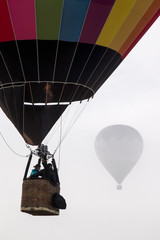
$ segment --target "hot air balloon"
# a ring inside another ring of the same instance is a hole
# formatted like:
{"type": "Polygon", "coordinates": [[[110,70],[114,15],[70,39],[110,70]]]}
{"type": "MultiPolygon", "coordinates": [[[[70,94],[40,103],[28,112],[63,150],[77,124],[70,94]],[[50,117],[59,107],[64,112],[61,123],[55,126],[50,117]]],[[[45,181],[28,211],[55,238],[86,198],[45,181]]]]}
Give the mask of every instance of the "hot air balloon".
{"type": "Polygon", "coordinates": [[[132,169],[135,165],[139,159],[142,153],[143,149],[143,140],[141,136],[138,131],[134,128],[130,126],[124,125],[112,125],[105,128],[97,135],[95,143],[95,147],[97,155],[104,166],[116,181],[119,185],[118,184],[117,189],[121,189],[122,188],[121,184],[124,179],[132,169]]]}
{"type": "Polygon", "coordinates": [[[19,0],[0,0],[0,106],[5,114],[12,122],[27,144],[36,146],[42,143],[47,134],[70,105],[75,102],[80,102],[92,98],[97,91],[128,54],[134,46],[159,16],[160,3],[159,0],[84,0],[29,0],[25,1],[19,0]]]}
{"type": "Polygon", "coordinates": [[[135,0],[131,1],[125,0],[85,0],[81,1],[73,0],[30,0],[26,1],[16,0],[0,0],[0,105],[2,109],[15,126],[26,142],[32,145],[39,145],[70,103],[91,98],[122,61],[133,47],[153,23],[159,15],[160,4],[159,0],[135,0]]]}

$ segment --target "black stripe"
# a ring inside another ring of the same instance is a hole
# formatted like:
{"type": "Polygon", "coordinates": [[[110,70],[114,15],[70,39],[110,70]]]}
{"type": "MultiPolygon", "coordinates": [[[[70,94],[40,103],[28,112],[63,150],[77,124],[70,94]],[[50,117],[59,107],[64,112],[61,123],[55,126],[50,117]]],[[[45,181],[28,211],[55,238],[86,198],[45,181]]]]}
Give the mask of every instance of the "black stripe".
{"type": "MultiPolygon", "coordinates": [[[[60,41],[58,44],[57,41],[38,40],[38,59],[40,75],[40,81],[53,81],[53,76],[54,66],[56,66],[55,71],[54,80],[56,83],[53,89],[55,97],[52,101],[57,101],[62,92],[62,96],[61,101],[70,101],[76,90],[76,94],[73,101],[82,100],[85,92],[85,98],[89,98],[98,90],[97,86],[103,84],[110,74],[117,67],[116,63],[122,61],[121,55],[115,51],[111,49],[96,45],[80,43],[75,43],[60,41]],[[78,82],[78,87],[72,84],[66,85],[63,87],[62,85],[67,82],[76,83],[78,82]],[[58,47],[57,58],[56,55],[57,45],[58,47]],[[84,84],[87,88],[82,88],[84,84]],[[91,91],[87,89],[91,87],[91,91]]],[[[27,81],[34,81],[38,82],[37,55],[36,40],[31,40],[27,41],[17,41],[18,46],[22,62],[24,73],[27,81]]],[[[11,42],[0,43],[0,48],[4,57],[12,78],[14,82],[23,82],[24,80],[15,42],[11,42]]],[[[4,65],[1,59],[0,80],[3,84],[10,81],[4,65]]],[[[40,102],[43,98],[43,92],[40,87],[40,94],[34,98],[38,101],[39,96],[42,95],[40,102]]],[[[36,94],[36,90],[33,89],[33,94],[36,94]]],[[[31,87],[35,88],[34,83],[31,87]]]]}

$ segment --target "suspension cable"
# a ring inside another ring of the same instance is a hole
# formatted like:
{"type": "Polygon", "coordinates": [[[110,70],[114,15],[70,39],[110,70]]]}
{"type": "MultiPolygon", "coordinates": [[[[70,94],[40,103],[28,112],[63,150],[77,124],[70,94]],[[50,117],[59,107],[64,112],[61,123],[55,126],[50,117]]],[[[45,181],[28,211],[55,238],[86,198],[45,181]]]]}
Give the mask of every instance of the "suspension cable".
{"type": "Polygon", "coordinates": [[[60,124],[60,139],[59,152],[58,166],[58,171],[60,167],[61,153],[61,149],[62,135],[62,115],[60,121],[61,121],[60,124]]]}
{"type": "Polygon", "coordinates": [[[82,113],[86,107],[88,102],[86,102],[82,109],[81,109],[77,115],[73,120],[70,125],[67,129],[63,136],[61,138],[54,152],[54,155],[56,153],[59,148],[66,137],[71,130],[75,124],[77,120],[82,113]]]}
{"type": "Polygon", "coordinates": [[[31,154],[26,155],[22,155],[14,151],[9,145],[3,136],[1,132],[0,133],[0,134],[3,140],[9,149],[15,154],[21,157],[27,157],[31,154]]]}

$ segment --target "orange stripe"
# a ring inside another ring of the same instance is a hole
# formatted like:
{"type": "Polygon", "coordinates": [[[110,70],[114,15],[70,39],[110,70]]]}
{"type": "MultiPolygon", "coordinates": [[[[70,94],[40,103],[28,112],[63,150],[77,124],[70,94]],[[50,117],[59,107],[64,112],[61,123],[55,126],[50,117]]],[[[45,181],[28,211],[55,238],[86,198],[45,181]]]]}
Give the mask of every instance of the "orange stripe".
{"type": "Polygon", "coordinates": [[[142,18],[150,7],[154,1],[155,0],[137,0],[137,1],[127,18],[126,20],[121,27],[119,31],[113,40],[109,47],[119,52],[119,50],[135,28],[137,24],[141,21],[142,18]]]}
{"type": "Polygon", "coordinates": [[[155,0],[147,11],[142,18],[130,35],[126,41],[124,43],[118,52],[123,56],[128,49],[138,36],[143,30],[148,23],[153,17],[156,13],[157,11],[160,7],[160,0],[155,0]]]}

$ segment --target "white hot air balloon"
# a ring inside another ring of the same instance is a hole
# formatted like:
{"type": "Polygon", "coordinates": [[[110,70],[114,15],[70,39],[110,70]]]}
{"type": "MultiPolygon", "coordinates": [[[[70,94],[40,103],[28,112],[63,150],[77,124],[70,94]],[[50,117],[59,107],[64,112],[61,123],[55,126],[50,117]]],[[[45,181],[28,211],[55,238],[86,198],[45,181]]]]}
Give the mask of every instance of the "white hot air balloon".
{"type": "Polygon", "coordinates": [[[95,147],[97,155],[100,160],[104,166],[116,181],[118,184],[117,189],[121,189],[122,188],[121,184],[124,179],[135,165],[139,159],[142,153],[143,149],[143,140],[141,136],[137,130],[132,127],[125,125],[112,125],[103,129],[97,136],[95,142],[95,147]]]}

